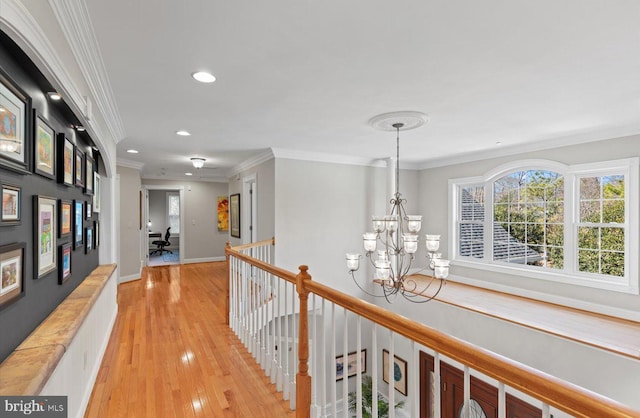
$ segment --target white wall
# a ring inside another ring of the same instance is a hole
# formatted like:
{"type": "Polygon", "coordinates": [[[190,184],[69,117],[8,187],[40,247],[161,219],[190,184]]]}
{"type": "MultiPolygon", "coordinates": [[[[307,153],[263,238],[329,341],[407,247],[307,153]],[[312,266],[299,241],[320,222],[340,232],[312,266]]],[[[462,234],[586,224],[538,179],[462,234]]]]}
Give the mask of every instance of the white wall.
{"type": "MultiPolygon", "coordinates": [[[[429,169],[421,171],[419,180],[420,210],[426,219],[423,229],[436,231],[442,235],[441,247],[445,257],[451,256],[447,252],[448,241],[447,232],[448,194],[447,185],[448,179],[483,175],[493,168],[510,161],[525,159],[545,159],[557,161],[566,164],[575,164],[634,157],[640,155],[640,135],[629,137],[595,142],[492,159],[429,169]]],[[[640,312],[640,296],[571,285],[541,280],[528,280],[510,275],[453,266],[451,270],[451,277],[460,276],[476,279],[503,286],[512,286],[520,289],[607,306],[631,311],[640,312]]],[[[639,255],[632,253],[631,258],[637,260],[639,255]]],[[[631,231],[637,235],[640,231],[631,231]]]]}
{"type": "Polygon", "coordinates": [[[119,225],[120,243],[119,266],[121,281],[125,281],[141,277],[140,276],[142,265],[142,250],[140,242],[140,199],[141,185],[140,172],[134,169],[118,166],[117,170],[120,180],[120,194],[119,198],[120,202],[119,214],[120,220],[119,225]]]}
{"type": "MultiPolygon", "coordinates": [[[[184,237],[184,249],[180,249],[185,263],[213,261],[224,259],[224,250],[228,237],[228,232],[217,230],[217,196],[227,196],[229,188],[227,183],[195,181],[176,181],[143,179],[143,186],[165,186],[178,188],[183,186],[184,192],[183,212],[185,230],[180,232],[184,237]]],[[[165,200],[164,205],[166,205],[166,192],[161,194],[165,200]]],[[[157,231],[154,223],[152,230],[157,231]]],[[[163,232],[167,229],[165,225],[163,232]]]]}
{"type": "MultiPolygon", "coordinates": [[[[229,179],[229,195],[237,193],[241,193],[241,214],[244,214],[244,205],[249,201],[243,194],[243,179],[250,176],[256,176],[257,202],[257,241],[267,240],[272,238],[275,233],[274,224],[275,216],[274,212],[275,208],[275,160],[271,159],[244,171],[229,179]]],[[[240,239],[229,236],[229,242],[233,246],[242,244],[242,236],[240,239]]],[[[241,219],[241,225],[245,224],[246,219],[241,219]]]]}

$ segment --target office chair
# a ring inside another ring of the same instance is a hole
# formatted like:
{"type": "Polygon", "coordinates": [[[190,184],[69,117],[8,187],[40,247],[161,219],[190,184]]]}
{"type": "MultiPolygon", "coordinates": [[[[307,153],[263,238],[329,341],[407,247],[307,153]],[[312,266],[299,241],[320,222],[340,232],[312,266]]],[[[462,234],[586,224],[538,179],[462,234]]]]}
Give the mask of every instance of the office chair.
{"type": "Polygon", "coordinates": [[[152,245],[156,245],[158,247],[152,251],[149,255],[153,255],[159,253],[161,256],[163,252],[167,252],[173,254],[171,250],[166,250],[165,247],[171,245],[169,239],[171,235],[170,231],[171,227],[168,227],[165,234],[164,239],[165,240],[156,240],[152,241],[152,245]]]}

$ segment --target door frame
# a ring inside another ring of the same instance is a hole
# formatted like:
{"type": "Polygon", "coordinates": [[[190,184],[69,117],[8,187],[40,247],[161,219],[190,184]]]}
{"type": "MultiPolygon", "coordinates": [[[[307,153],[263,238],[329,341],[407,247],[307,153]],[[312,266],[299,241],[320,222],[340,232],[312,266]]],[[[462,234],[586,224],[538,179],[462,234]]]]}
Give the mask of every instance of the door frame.
{"type": "Polygon", "coordinates": [[[180,250],[179,254],[179,263],[183,265],[185,252],[184,249],[185,239],[186,231],[185,233],[184,200],[184,186],[170,185],[147,185],[143,184],[142,187],[144,191],[143,220],[143,227],[141,231],[141,245],[145,250],[143,265],[148,267],[149,257],[149,245],[148,228],[147,224],[149,217],[149,190],[161,190],[169,192],[174,191],[172,192],[178,191],[180,200],[180,225],[179,246],[180,250]]]}
{"type": "Polygon", "coordinates": [[[241,225],[242,231],[242,243],[246,244],[257,241],[258,237],[257,230],[257,200],[258,196],[257,175],[253,173],[242,178],[242,184],[244,200],[246,202],[243,206],[242,211],[241,225]]]}

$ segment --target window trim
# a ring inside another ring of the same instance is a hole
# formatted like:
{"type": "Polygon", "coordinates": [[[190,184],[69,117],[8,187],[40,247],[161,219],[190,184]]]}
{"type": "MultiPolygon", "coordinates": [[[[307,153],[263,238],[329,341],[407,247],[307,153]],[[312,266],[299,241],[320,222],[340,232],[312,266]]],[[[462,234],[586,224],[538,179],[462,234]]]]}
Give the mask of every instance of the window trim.
{"type": "Polygon", "coordinates": [[[452,266],[466,267],[507,274],[633,294],[640,294],[640,286],[638,275],[639,190],[639,157],[582,164],[568,165],[548,160],[519,160],[503,164],[489,171],[483,176],[449,179],[449,193],[448,230],[450,238],[448,251],[452,266]],[[510,264],[493,260],[493,183],[500,177],[516,171],[523,171],[539,169],[556,171],[564,176],[565,185],[564,196],[564,266],[563,270],[543,269],[532,266],[510,264]],[[620,278],[578,271],[577,246],[577,230],[579,222],[579,206],[576,202],[579,197],[579,178],[587,176],[605,175],[620,174],[625,175],[625,275],[620,278]],[[489,233],[489,238],[484,238],[484,255],[482,259],[458,255],[459,240],[458,221],[458,213],[461,207],[460,189],[469,186],[483,186],[485,190],[485,211],[484,230],[489,233]]]}

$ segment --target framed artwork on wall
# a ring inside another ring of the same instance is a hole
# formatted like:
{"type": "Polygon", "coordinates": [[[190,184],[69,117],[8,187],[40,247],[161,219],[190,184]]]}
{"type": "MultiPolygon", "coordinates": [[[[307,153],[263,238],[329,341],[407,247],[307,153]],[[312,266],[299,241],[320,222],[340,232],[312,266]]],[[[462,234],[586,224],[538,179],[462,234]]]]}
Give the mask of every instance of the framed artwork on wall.
{"type": "Polygon", "coordinates": [[[55,133],[46,120],[40,115],[36,115],[36,111],[34,109],[35,127],[35,151],[34,172],[47,178],[56,180],[56,161],[55,157],[56,153],[55,138],[55,133]]]}
{"type": "Polygon", "coordinates": [[[0,310],[24,294],[25,249],[26,243],[15,243],[7,245],[0,246],[0,310]]]}
{"type": "MultiPolygon", "coordinates": [[[[397,391],[406,396],[407,394],[407,362],[399,357],[394,355],[393,372],[392,376],[394,381],[394,387],[397,391]]],[[[389,384],[389,352],[385,349],[383,349],[383,381],[389,384]]]]}
{"type": "Polygon", "coordinates": [[[218,231],[228,231],[229,227],[229,200],[227,196],[217,196],[217,204],[218,226],[218,231]]]}
{"type": "Polygon", "coordinates": [[[94,185],[93,204],[93,212],[98,213],[100,212],[101,208],[100,209],[101,189],[101,179],[100,175],[96,172],[94,172],[94,182],[93,187],[94,185]]]}
{"type": "Polygon", "coordinates": [[[34,278],[38,279],[47,275],[57,269],[57,259],[56,255],[57,247],[56,239],[57,209],[57,199],[49,197],[36,195],[33,197],[34,209],[34,274],[34,278]]]}
{"type": "Polygon", "coordinates": [[[25,174],[29,173],[29,158],[31,145],[30,126],[30,117],[31,99],[14,83],[10,79],[4,72],[0,71],[0,115],[0,166],[6,168],[25,174]]]}
{"type": "Polygon", "coordinates": [[[85,188],[84,190],[85,194],[92,195],[94,191],[93,183],[94,179],[94,160],[87,153],[85,156],[85,188]]]}
{"type": "Polygon", "coordinates": [[[85,160],[85,155],[83,151],[81,151],[77,145],[74,149],[74,168],[75,172],[74,181],[75,185],[78,187],[84,188],[85,182],[85,168],[84,164],[85,160]]]}
{"type": "Polygon", "coordinates": [[[83,222],[84,212],[84,206],[83,201],[79,200],[75,200],[74,203],[73,220],[74,218],[74,230],[73,249],[75,250],[78,248],[83,246],[84,240],[83,222]]]}
{"type": "Polygon", "coordinates": [[[71,254],[72,252],[71,243],[64,243],[59,246],[59,263],[60,267],[58,280],[59,284],[62,284],[68,280],[71,276],[71,254]]]}
{"type": "Polygon", "coordinates": [[[7,184],[1,184],[2,209],[0,215],[0,226],[6,226],[19,225],[21,222],[21,211],[22,191],[21,187],[7,184]]]}
{"type": "Polygon", "coordinates": [[[345,374],[347,378],[357,375],[359,373],[366,373],[366,349],[362,349],[360,353],[361,365],[360,371],[357,366],[358,355],[357,351],[352,352],[347,355],[346,362],[344,355],[336,356],[336,381],[342,380],[345,376],[345,374]]]}
{"type": "Polygon", "coordinates": [[[232,237],[239,238],[241,237],[240,228],[240,194],[233,194],[230,196],[229,207],[229,214],[230,234],[232,237]]]}
{"type": "Polygon", "coordinates": [[[58,174],[58,182],[71,187],[74,183],[74,168],[75,156],[74,152],[75,146],[63,133],[59,133],[57,138],[58,146],[57,154],[58,158],[57,168],[58,174]]]}
{"type": "Polygon", "coordinates": [[[94,249],[96,249],[99,247],[100,243],[100,224],[98,220],[94,221],[94,249]]]}
{"type": "Polygon", "coordinates": [[[58,238],[64,238],[70,236],[72,231],[72,202],[69,200],[60,199],[59,202],[59,221],[58,238]]]}
{"type": "Polygon", "coordinates": [[[90,226],[85,228],[85,254],[86,254],[90,253],[93,249],[93,226],[90,226]]]}

